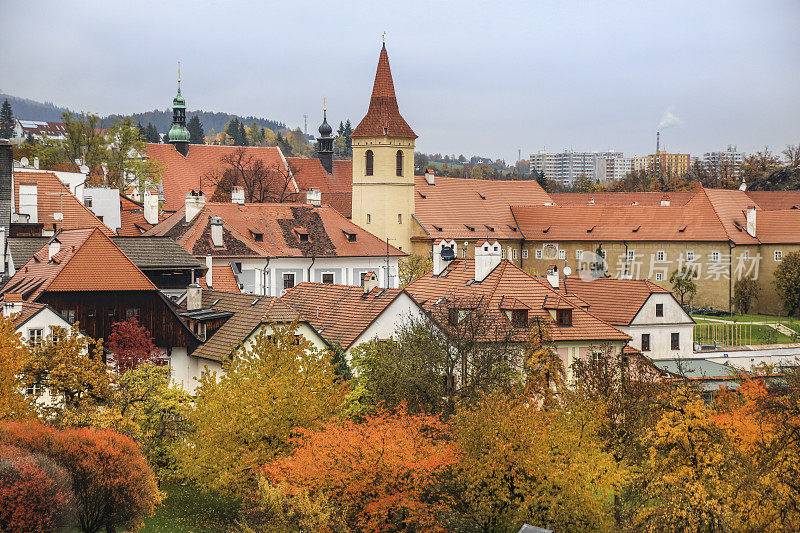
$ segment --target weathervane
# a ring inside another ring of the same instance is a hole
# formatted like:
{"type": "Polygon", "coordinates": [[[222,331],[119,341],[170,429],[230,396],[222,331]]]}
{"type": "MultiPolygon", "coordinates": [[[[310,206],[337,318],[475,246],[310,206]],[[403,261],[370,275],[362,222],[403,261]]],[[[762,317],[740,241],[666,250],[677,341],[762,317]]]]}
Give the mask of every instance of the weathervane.
{"type": "Polygon", "coordinates": [[[326,102],[327,100],[325,96],[323,99],[323,110],[326,111],[326,102]]]}
{"type": "Polygon", "coordinates": [[[182,62],[178,61],[178,82],[179,88],[180,90],[181,76],[181,63],[182,62]]]}
{"type": "Polygon", "coordinates": [[[382,40],[384,44],[386,40],[386,33],[385,30],[382,34],[382,40]]]}

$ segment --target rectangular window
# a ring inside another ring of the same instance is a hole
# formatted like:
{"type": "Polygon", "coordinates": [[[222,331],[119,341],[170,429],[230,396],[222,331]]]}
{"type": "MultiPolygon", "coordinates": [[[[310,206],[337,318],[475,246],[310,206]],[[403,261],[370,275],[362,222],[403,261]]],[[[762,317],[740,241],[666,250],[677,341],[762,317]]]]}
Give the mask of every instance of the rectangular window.
{"type": "Polygon", "coordinates": [[[570,326],[572,323],[572,309],[558,309],[556,313],[557,321],[558,326],[570,326]]]}
{"type": "Polygon", "coordinates": [[[663,281],[663,273],[659,272],[657,272],[655,277],[656,281],[663,281]]]}
{"type": "Polygon", "coordinates": [[[140,315],[140,309],[138,308],[126,308],[126,320],[129,321],[133,318],[139,319],[140,315]]]}
{"type": "Polygon", "coordinates": [[[655,307],[655,313],[656,317],[663,317],[664,315],[664,311],[663,304],[656,304],[655,307]]]}
{"type": "Polygon", "coordinates": [[[675,333],[671,333],[671,349],[674,350],[679,350],[680,348],[680,334],[676,332],[675,333]]]}
{"type": "Polygon", "coordinates": [[[398,214],[397,216],[398,222],[398,224],[402,224],[402,214],[398,214]]]}
{"type": "Polygon", "coordinates": [[[366,219],[367,224],[370,224],[371,222],[371,214],[367,214],[366,219]]]}
{"type": "Polygon", "coordinates": [[[582,261],[583,255],[583,250],[576,250],[575,254],[577,262],[578,261],[582,261]]]}
{"type": "Polygon", "coordinates": [[[263,233],[253,233],[253,237],[255,242],[263,242],[263,233]]]}
{"type": "Polygon", "coordinates": [[[518,251],[515,247],[513,250],[512,248],[512,259],[516,261],[518,258],[518,251]]]}
{"type": "Polygon", "coordinates": [[[711,262],[715,263],[719,262],[720,258],[720,252],[716,251],[712,251],[711,256],[711,262]]]}
{"type": "Polygon", "coordinates": [[[777,249],[774,253],[774,260],[777,261],[782,261],[782,251],[778,250],[777,249]]]}
{"type": "Polygon", "coordinates": [[[648,351],[650,351],[650,334],[642,334],[641,337],[641,349],[643,352],[648,351]]]}
{"type": "Polygon", "coordinates": [[[462,249],[462,258],[466,258],[467,256],[467,248],[465,247],[463,248],[462,249]]]}
{"type": "Polygon", "coordinates": [[[41,390],[41,385],[38,381],[27,387],[26,388],[26,394],[29,396],[37,396],[40,394],[41,390]]]}
{"type": "Polygon", "coordinates": [[[523,249],[522,252],[522,259],[528,259],[528,251],[527,249],[523,249]]]}
{"type": "Polygon", "coordinates": [[[285,290],[294,287],[295,283],[295,274],[293,273],[284,273],[283,276],[283,287],[285,290]]]}
{"type": "Polygon", "coordinates": [[[598,351],[592,351],[591,358],[592,356],[592,364],[596,365],[600,365],[602,361],[602,352],[598,351]]]}
{"type": "Polygon", "coordinates": [[[85,207],[90,208],[94,207],[93,206],[92,201],[92,197],[85,197],[84,202],[85,207]]]}
{"type": "MultiPolygon", "coordinates": [[[[62,310],[60,314],[61,314],[64,319],[72,325],[75,321],[76,311],[73,309],[68,309],[66,310],[62,310]]],[[[113,311],[109,312],[111,313],[113,317],[113,311]]]]}
{"type": "Polygon", "coordinates": [[[333,284],[334,282],[334,274],[332,273],[323,273],[322,276],[322,283],[329,284],[333,284]]]}
{"type": "MultiPolygon", "coordinates": [[[[309,242],[309,234],[307,233],[298,233],[298,237],[300,242],[309,242]]],[[[263,241],[263,237],[262,235],[262,239],[263,241]]]]}
{"type": "Polygon", "coordinates": [[[558,257],[561,261],[562,260],[566,259],[566,250],[562,249],[561,248],[558,252],[558,257]]]}
{"type": "Polygon", "coordinates": [[[537,249],[536,251],[535,249],[535,258],[538,259],[542,259],[542,251],[541,249],[537,249]]]}
{"type": "Polygon", "coordinates": [[[694,251],[688,250],[686,252],[686,261],[694,261],[695,257],[694,251]]]}
{"type": "Polygon", "coordinates": [[[41,345],[43,338],[43,329],[39,328],[32,328],[28,330],[28,342],[32,345],[41,345]]]}
{"type": "Polygon", "coordinates": [[[628,250],[627,253],[627,261],[630,262],[634,261],[635,259],[635,251],[633,250],[628,250]]]}
{"type": "Polygon", "coordinates": [[[664,262],[666,257],[666,255],[664,251],[657,251],[656,254],[656,261],[659,262],[664,262]]]}
{"type": "Polygon", "coordinates": [[[516,309],[512,311],[512,323],[514,327],[527,327],[528,323],[528,309],[516,309]]]}
{"type": "Polygon", "coordinates": [[[501,259],[505,259],[506,257],[506,252],[505,248],[501,248],[501,259]]]}

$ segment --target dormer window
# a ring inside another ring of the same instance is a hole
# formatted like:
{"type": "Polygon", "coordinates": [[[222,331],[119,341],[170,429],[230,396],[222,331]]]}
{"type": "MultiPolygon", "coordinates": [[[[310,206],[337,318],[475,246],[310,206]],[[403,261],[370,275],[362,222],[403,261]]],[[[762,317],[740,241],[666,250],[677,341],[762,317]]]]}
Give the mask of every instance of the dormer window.
{"type": "Polygon", "coordinates": [[[511,315],[512,326],[519,328],[523,327],[527,327],[528,323],[528,309],[513,309],[511,315]]]}
{"type": "Polygon", "coordinates": [[[255,242],[263,242],[263,233],[252,232],[251,230],[251,234],[255,242]]]}
{"type": "Polygon", "coordinates": [[[295,232],[298,237],[299,242],[310,242],[310,236],[308,232],[304,229],[297,229],[296,227],[295,232]]]}
{"type": "Polygon", "coordinates": [[[556,318],[558,326],[572,326],[572,309],[556,309],[556,318]]]}
{"type": "Polygon", "coordinates": [[[357,237],[356,233],[352,233],[344,231],[345,236],[348,242],[357,242],[357,237]]]}

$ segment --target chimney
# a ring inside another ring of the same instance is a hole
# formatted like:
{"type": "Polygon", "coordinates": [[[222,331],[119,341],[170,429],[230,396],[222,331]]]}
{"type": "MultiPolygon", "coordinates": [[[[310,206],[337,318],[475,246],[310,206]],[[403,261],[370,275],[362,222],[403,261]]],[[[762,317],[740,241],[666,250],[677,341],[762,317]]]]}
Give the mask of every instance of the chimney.
{"type": "Polygon", "coordinates": [[[437,276],[441,274],[452,261],[456,259],[457,255],[457,244],[455,240],[445,241],[447,240],[439,239],[433,244],[433,275],[437,276]]]}
{"type": "Polygon", "coordinates": [[[370,271],[365,274],[364,278],[363,289],[365,295],[370,292],[378,286],[378,280],[377,275],[372,271],[370,271]]]}
{"type": "Polygon", "coordinates": [[[4,296],[3,305],[3,316],[9,317],[22,312],[23,302],[22,295],[18,293],[9,293],[4,296]]]}
{"type": "Polygon", "coordinates": [[[157,225],[159,221],[158,213],[159,211],[159,202],[158,195],[152,193],[148,190],[145,190],[143,202],[143,209],[144,217],[147,223],[153,225],[157,225]]]}
{"type": "Polygon", "coordinates": [[[39,168],[39,159],[38,157],[34,157],[33,164],[34,168],[38,170],[39,168]]]}
{"type": "Polygon", "coordinates": [[[547,280],[550,285],[555,289],[559,289],[559,273],[558,266],[554,264],[548,266],[547,275],[547,280]]]}
{"type": "Polygon", "coordinates": [[[186,193],[185,204],[185,219],[187,223],[191,222],[194,218],[205,206],[205,197],[202,191],[195,193],[193,190],[186,193]]]}
{"type": "Polygon", "coordinates": [[[433,170],[429,169],[426,168],[425,173],[425,179],[428,185],[435,185],[435,175],[433,170]]]}
{"type": "Polygon", "coordinates": [[[219,217],[211,217],[211,236],[212,242],[214,247],[223,247],[223,220],[219,217]]]}
{"type": "Polygon", "coordinates": [[[321,205],[321,191],[314,189],[308,189],[306,193],[307,204],[317,207],[321,205]]]}
{"type": "Polygon", "coordinates": [[[669,206],[671,205],[670,198],[668,195],[663,195],[660,204],[662,206],[669,206]]]}
{"type": "Polygon", "coordinates": [[[501,263],[501,248],[497,240],[491,243],[488,241],[479,241],[476,246],[475,251],[475,282],[481,282],[501,263]]]}
{"type": "Polygon", "coordinates": [[[187,296],[186,301],[187,307],[187,311],[193,311],[202,309],[202,287],[198,284],[194,283],[187,286],[187,296]]]}
{"type": "Polygon", "coordinates": [[[746,213],[746,230],[749,235],[756,238],[756,206],[748,206],[746,213]]]}
{"type": "Polygon", "coordinates": [[[14,211],[13,192],[14,188],[13,183],[13,151],[11,143],[5,139],[0,139],[0,225],[8,230],[10,226],[12,214],[14,211]]]}
{"type": "Polygon", "coordinates": [[[206,256],[205,262],[207,270],[205,278],[207,287],[210,289],[213,289],[213,277],[212,279],[213,271],[213,259],[210,254],[206,256]]]}
{"type": "Polygon", "coordinates": [[[243,187],[239,186],[233,186],[231,193],[231,202],[236,204],[243,205],[245,204],[245,191],[243,187]]]}
{"type": "Polygon", "coordinates": [[[53,257],[59,253],[61,248],[61,244],[59,240],[54,238],[50,242],[48,246],[48,259],[49,261],[53,259],[53,257]]]}

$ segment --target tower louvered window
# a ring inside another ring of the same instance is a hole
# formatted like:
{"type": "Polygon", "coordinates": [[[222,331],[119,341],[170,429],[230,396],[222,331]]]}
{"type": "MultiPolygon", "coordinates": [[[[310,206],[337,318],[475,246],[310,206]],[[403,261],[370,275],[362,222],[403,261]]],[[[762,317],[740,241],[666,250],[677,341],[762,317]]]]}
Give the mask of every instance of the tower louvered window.
{"type": "Polygon", "coordinates": [[[373,150],[367,150],[365,155],[366,157],[366,164],[365,173],[368,177],[373,175],[374,159],[373,150]]]}
{"type": "Polygon", "coordinates": [[[402,150],[398,150],[396,153],[396,176],[402,176],[403,174],[403,154],[402,150]]]}

